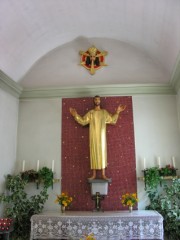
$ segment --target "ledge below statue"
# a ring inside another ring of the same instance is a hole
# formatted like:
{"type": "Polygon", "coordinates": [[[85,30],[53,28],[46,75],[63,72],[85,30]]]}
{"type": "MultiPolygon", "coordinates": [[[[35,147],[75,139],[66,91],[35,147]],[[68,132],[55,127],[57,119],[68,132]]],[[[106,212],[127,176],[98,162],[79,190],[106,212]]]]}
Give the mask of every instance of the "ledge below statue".
{"type": "Polygon", "coordinates": [[[110,178],[108,179],[88,179],[88,182],[91,183],[111,183],[112,181],[112,179],[110,178]]]}
{"type": "Polygon", "coordinates": [[[91,185],[91,195],[96,195],[96,193],[99,193],[101,195],[107,195],[108,193],[108,183],[110,183],[113,181],[110,179],[88,179],[88,183],[92,184],[91,185]]]}

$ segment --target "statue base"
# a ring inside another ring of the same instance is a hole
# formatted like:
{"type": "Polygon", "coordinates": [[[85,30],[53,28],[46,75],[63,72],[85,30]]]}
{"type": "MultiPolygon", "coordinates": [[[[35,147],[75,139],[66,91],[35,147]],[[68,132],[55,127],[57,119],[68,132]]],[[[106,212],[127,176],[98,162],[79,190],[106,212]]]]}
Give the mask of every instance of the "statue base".
{"type": "Polygon", "coordinates": [[[94,208],[93,212],[103,212],[103,211],[101,207],[101,202],[108,193],[108,183],[110,183],[113,181],[110,179],[88,179],[88,183],[92,184],[91,185],[91,190],[92,198],[95,202],[95,210],[94,208]]]}
{"type": "Polygon", "coordinates": [[[99,192],[101,196],[102,195],[107,195],[108,193],[108,184],[112,182],[112,179],[110,178],[108,179],[88,179],[88,183],[92,184],[91,185],[91,193],[92,195],[96,195],[96,192],[99,192]]]}

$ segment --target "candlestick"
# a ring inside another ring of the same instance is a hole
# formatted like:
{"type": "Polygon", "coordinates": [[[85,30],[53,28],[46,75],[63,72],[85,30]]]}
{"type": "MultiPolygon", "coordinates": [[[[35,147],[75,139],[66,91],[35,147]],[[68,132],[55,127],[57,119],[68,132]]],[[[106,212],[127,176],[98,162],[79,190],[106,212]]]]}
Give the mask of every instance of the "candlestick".
{"type": "Polygon", "coordinates": [[[54,172],[54,160],[52,160],[52,172],[54,172]]]}
{"type": "Polygon", "coordinates": [[[175,157],[173,155],[172,160],[172,165],[175,169],[176,166],[175,165],[175,157]]]}
{"type": "Polygon", "coordinates": [[[146,158],[144,158],[144,169],[146,169],[146,158]]]}
{"type": "Polygon", "coordinates": [[[22,168],[22,172],[26,171],[25,170],[25,160],[23,160],[22,168]]]}
{"type": "Polygon", "coordinates": [[[39,170],[39,160],[37,160],[37,173],[39,170]]]}
{"type": "Polygon", "coordinates": [[[159,169],[161,167],[160,158],[160,157],[157,158],[158,164],[159,169]]]}

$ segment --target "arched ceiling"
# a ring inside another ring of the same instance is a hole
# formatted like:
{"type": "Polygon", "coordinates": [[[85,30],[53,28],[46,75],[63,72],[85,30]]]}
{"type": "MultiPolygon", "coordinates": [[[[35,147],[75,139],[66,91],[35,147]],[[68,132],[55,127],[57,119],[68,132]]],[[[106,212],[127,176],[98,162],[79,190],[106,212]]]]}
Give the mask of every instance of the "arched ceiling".
{"type": "Polygon", "coordinates": [[[149,1],[145,0],[73,0],[0,0],[0,69],[11,78],[15,81],[19,83],[25,88],[29,88],[47,86],[62,86],[99,84],[114,84],[155,83],[166,84],[170,83],[177,61],[180,50],[180,0],[153,0],[149,1]],[[80,60],[79,51],[81,50],[86,51],[93,43],[98,49],[108,51],[106,59],[107,66],[97,71],[95,75],[91,76],[88,71],[79,65],[80,60]]]}

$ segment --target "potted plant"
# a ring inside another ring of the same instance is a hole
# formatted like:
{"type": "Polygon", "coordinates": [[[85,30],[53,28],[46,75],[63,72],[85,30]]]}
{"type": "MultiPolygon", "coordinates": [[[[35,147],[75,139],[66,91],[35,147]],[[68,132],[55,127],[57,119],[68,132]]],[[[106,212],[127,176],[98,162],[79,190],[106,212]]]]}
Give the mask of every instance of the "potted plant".
{"type": "Polygon", "coordinates": [[[46,167],[44,167],[38,171],[38,179],[40,183],[42,182],[46,188],[50,187],[51,185],[53,188],[53,174],[52,170],[46,167]]]}
{"type": "Polygon", "coordinates": [[[95,238],[93,233],[89,234],[85,234],[84,238],[82,239],[79,240],[96,240],[96,238],[95,238]]]}
{"type": "Polygon", "coordinates": [[[57,204],[61,205],[61,212],[64,212],[66,207],[70,205],[71,204],[73,199],[72,200],[72,196],[71,198],[67,193],[62,192],[62,193],[58,195],[57,193],[55,203],[59,203],[57,204]]]}
{"type": "Polygon", "coordinates": [[[131,212],[133,208],[133,207],[138,201],[137,194],[135,193],[125,193],[127,194],[123,194],[122,196],[121,203],[124,205],[122,206],[127,206],[129,207],[129,211],[131,212]]]}
{"type": "Polygon", "coordinates": [[[149,168],[148,167],[145,171],[144,169],[144,173],[145,187],[145,191],[147,188],[152,189],[157,188],[157,187],[161,182],[161,178],[159,172],[159,168],[157,167],[153,167],[149,168]]]}
{"type": "Polygon", "coordinates": [[[3,194],[0,195],[0,202],[6,204],[5,212],[5,216],[8,218],[12,218],[14,224],[13,239],[20,240],[25,240],[29,239],[30,235],[30,230],[31,224],[30,219],[32,215],[36,214],[41,212],[47,199],[48,199],[47,189],[45,186],[43,189],[40,193],[32,196],[30,196],[26,193],[25,188],[27,184],[27,180],[22,178],[20,174],[15,176],[9,175],[6,178],[6,187],[7,191],[3,194]]]}
{"type": "Polygon", "coordinates": [[[35,182],[38,178],[38,172],[32,169],[27,171],[21,172],[21,177],[22,179],[27,181],[28,182],[35,182]]]}
{"type": "Polygon", "coordinates": [[[163,216],[164,220],[164,226],[165,236],[167,236],[169,240],[179,240],[180,238],[180,179],[172,179],[172,184],[164,185],[160,193],[156,190],[158,189],[150,189],[147,191],[149,199],[150,199],[150,203],[146,208],[146,209],[151,210],[155,210],[157,211],[163,216]]]}
{"type": "Polygon", "coordinates": [[[160,176],[164,176],[162,177],[167,176],[176,176],[177,174],[176,173],[177,169],[172,166],[169,164],[170,165],[166,165],[165,167],[159,169],[159,172],[160,176]]]}

